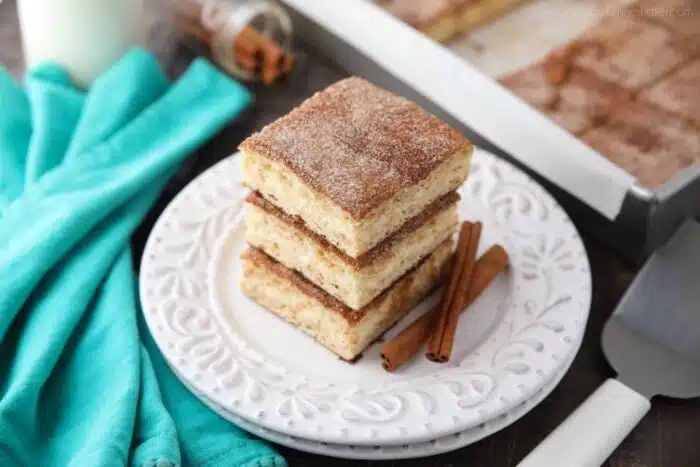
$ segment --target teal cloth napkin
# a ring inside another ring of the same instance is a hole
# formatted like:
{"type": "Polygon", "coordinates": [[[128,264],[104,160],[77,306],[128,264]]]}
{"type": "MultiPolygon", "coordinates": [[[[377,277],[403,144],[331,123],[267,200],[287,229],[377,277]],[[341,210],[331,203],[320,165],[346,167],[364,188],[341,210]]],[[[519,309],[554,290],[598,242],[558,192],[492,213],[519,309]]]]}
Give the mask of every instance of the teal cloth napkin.
{"type": "Polygon", "coordinates": [[[0,69],[0,334],[0,466],[217,466],[280,467],[287,463],[269,447],[219,417],[200,402],[171,373],[144,326],[139,308],[128,240],[182,160],[240,112],[251,100],[248,92],[203,60],[195,61],[180,79],[170,84],[151,54],[136,48],[94,82],[85,95],[74,88],[64,70],[47,63],[29,72],[20,86],[0,69]]]}

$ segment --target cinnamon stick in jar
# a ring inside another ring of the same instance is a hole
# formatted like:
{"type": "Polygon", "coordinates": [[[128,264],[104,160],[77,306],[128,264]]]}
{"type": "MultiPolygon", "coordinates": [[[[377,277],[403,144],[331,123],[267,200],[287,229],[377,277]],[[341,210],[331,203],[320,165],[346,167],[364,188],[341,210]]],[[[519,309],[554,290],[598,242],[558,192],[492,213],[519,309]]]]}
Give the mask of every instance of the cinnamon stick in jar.
{"type": "Polygon", "coordinates": [[[206,45],[216,61],[234,75],[241,77],[241,71],[249,75],[242,75],[245,80],[254,77],[261,80],[267,85],[271,84],[291,72],[294,61],[293,56],[272,38],[262,34],[249,24],[238,30],[229,45],[214,47],[215,39],[226,32],[225,28],[230,27],[225,22],[217,21],[217,17],[226,17],[226,5],[222,6],[222,12],[216,6],[213,13],[206,15],[211,21],[205,22],[202,6],[193,0],[177,0],[175,4],[175,11],[174,25],[176,29],[185,35],[196,39],[206,45]]]}
{"type": "Polygon", "coordinates": [[[263,43],[266,39],[253,28],[249,26],[244,26],[238,33],[235,38],[234,44],[234,48],[237,53],[248,55],[254,55],[258,53],[263,43]]]}
{"type": "MultiPolygon", "coordinates": [[[[382,345],[381,352],[382,365],[384,369],[390,372],[394,371],[404,364],[416,354],[432,334],[439,311],[439,305],[415,320],[399,334],[382,345]]],[[[457,291],[461,293],[467,293],[461,313],[465,311],[507,267],[509,262],[508,256],[504,248],[499,245],[494,245],[488,249],[475,265],[471,283],[466,291],[457,291]]]]}
{"type": "Polygon", "coordinates": [[[282,70],[284,74],[289,74],[292,70],[293,69],[295,60],[294,61],[294,56],[290,54],[286,54],[283,58],[282,65],[282,70]]]}

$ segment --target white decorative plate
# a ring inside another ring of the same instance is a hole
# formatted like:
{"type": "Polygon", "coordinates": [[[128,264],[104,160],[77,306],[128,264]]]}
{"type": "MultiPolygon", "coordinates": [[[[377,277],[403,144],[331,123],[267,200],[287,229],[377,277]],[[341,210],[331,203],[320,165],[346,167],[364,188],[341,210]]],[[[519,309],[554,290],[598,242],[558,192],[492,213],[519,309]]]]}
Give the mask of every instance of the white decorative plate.
{"type": "MultiPolygon", "coordinates": [[[[370,347],[356,365],[343,362],[305,335],[244,297],[238,287],[241,271],[239,257],[245,248],[242,173],[236,156],[226,159],[199,176],[173,200],[156,224],[147,243],[141,266],[140,290],[145,319],[164,356],[192,387],[226,410],[261,427],[287,435],[330,443],[361,445],[400,445],[434,439],[474,427],[507,413],[530,398],[555,377],[575,353],[588,316],[591,294],[589,267],[584,247],[572,223],[552,197],[521,171],[480,149],[474,155],[469,181],[462,187],[461,218],[483,221],[481,252],[494,242],[502,244],[511,256],[512,269],[495,281],[487,292],[461,318],[452,359],[442,366],[418,357],[395,375],[381,369],[377,345],[370,347]]],[[[387,335],[391,337],[438,298],[434,295],[387,335]]]]}
{"type": "Polygon", "coordinates": [[[302,451],[339,458],[373,460],[386,460],[425,457],[452,451],[472,444],[503,429],[521,418],[534,408],[554,390],[573,363],[572,358],[556,376],[531,397],[514,408],[498,417],[471,428],[431,440],[401,445],[344,445],[317,441],[285,435],[259,426],[227,411],[200,393],[179,375],[184,384],[207,405],[221,416],[256,436],[278,444],[302,451]]]}

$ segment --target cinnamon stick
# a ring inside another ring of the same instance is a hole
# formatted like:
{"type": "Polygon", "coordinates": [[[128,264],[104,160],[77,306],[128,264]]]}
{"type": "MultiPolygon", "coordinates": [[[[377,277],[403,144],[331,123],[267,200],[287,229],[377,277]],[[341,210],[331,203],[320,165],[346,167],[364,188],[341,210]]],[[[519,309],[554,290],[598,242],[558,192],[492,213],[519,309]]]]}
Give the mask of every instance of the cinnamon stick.
{"type": "Polygon", "coordinates": [[[262,70],[262,80],[265,85],[269,85],[275,82],[282,74],[280,69],[272,68],[265,66],[262,70]]]}
{"type": "Polygon", "coordinates": [[[260,62],[257,57],[244,54],[237,51],[234,55],[235,61],[243,68],[248,71],[257,71],[260,66],[260,62]]]}
{"type": "Polygon", "coordinates": [[[285,54],[283,58],[282,69],[282,70],[284,74],[288,74],[292,71],[294,64],[294,60],[295,62],[294,56],[290,54],[285,54]]]}
{"type": "Polygon", "coordinates": [[[427,358],[438,363],[447,362],[451,355],[458,319],[466,298],[466,294],[456,292],[468,288],[473,271],[482,227],[481,222],[473,223],[464,222],[462,226],[457,249],[457,258],[451,273],[449,286],[444,300],[441,300],[438,322],[431,336],[428,348],[427,358]]]}
{"type": "Polygon", "coordinates": [[[254,57],[256,60],[261,61],[262,79],[265,84],[270,84],[284,73],[285,54],[283,50],[279,45],[269,38],[261,34],[251,27],[246,25],[238,34],[235,39],[234,48],[238,54],[254,57]]]}
{"type": "MultiPolygon", "coordinates": [[[[405,363],[419,351],[432,332],[439,309],[439,305],[414,321],[399,334],[382,345],[381,351],[382,365],[384,369],[391,372],[395,370],[405,363]]],[[[505,270],[508,264],[508,256],[504,248],[499,245],[494,245],[476,262],[471,283],[466,291],[466,299],[461,312],[465,311],[487,288],[495,278],[505,270]]]]}
{"type": "Polygon", "coordinates": [[[248,55],[255,55],[260,51],[264,43],[269,40],[260,34],[253,28],[249,26],[245,26],[239,31],[234,40],[234,49],[238,52],[248,55]]]}
{"type": "Polygon", "coordinates": [[[281,70],[283,63],[284,53],[281,47],[272,41],[266,38],[263,43],[262,47],[264,63],[266,67],[281,70]]]}
{"type": "MultiPolygon", "coordinates": [[[[201,23],[196,20],[192,20],[185,17],[176,17],[174,21],[175,29],[185,35],[196,39],[210,48],[212,47],[213,39],[212,33],[204,27],[201,23]]],[[[238,39],[233,49],[234,59],[240,66],[249,71],[254,71],[259,69],[261,60],[256,51],[258,49],[252,49],[251,53],[251,46],[239,47],[238,39]]],[[[246,26],[243,30],[252,29],[246,26]]],[[[242,35],[246,36],[245,32],[241,31],[242,35]]]]}

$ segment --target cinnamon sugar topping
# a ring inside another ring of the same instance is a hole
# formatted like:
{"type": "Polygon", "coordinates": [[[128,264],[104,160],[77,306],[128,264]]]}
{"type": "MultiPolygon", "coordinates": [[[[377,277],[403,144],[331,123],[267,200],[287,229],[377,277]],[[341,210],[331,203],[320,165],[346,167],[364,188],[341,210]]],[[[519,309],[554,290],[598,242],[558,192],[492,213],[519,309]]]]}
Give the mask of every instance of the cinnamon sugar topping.
{"type": "Polygon", "coordinates": [[[470,142],[456,131],[408,100],[381,89],[360,78],[353,77],[338,82],[321,92],[317,93],[287,115],[279,119],[244,141],[239,149],[280,162],[314,190],[325,196],[356,219],[363,218],[376,207],[392,198],[396,193],[421,181],[454,153],[471,149],[470,142]]]}

